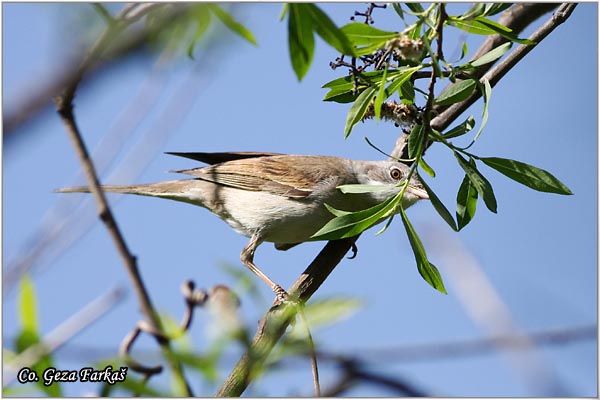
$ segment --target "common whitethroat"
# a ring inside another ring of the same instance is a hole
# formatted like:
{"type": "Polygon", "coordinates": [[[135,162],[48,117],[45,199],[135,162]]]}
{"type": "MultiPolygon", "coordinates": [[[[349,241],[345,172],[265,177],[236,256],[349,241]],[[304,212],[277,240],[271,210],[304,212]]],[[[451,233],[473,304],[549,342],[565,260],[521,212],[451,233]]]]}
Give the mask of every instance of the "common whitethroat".
{"type": "MultiPolygon", "coordinates": [[[[194,177],[190,179],[135,185],[111,185],[101,186],[104,191],[164,198],[188,203],[206,208],[228,224],[237,232],[251,238],[241,253],[241,262],[268,285],[281,300],[286,297],[286,291],[260,270],[253,262],[256,249],[262,242],[274,242],[277,249],[287,249],[307,240],[335,216],[324,206],[327,204],[337,209],[352,212],[370,208],[399,193],[402,189],[397,184],[405,180],[409,173],[409,167],[397,161],[359,161],[329,156],[295,155],[255,152],[225,152],[221,153],[167,153],[211,164],[206,167],[177,171],[194,177]],[[385,189],[367,193],[342,193],[337,187],[350,184],[385,185],[385,189]]],[[[420,181],[413,174],[402,198],[403,209],[409,207],[418,200],[429,198],[420,181]]],[[[90,191],[89,187],[75,187],[56,190],[63,193],[90,191]]]]}

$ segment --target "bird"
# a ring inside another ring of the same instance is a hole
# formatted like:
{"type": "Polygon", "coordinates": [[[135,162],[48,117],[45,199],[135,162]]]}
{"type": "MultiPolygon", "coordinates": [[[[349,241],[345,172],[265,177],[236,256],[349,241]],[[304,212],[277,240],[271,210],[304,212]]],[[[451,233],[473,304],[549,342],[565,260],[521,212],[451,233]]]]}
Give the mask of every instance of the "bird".
{"type": "MultiPolygon", "coordinates": [[[[398,194],[402,189],[401,185],[409,175],[410,167],[398,161],[361,161],[331,156],[311,155],[299,155],[263,152],[167,152],[170,154],[202,162],[209,166],[175,171],[170,171],[188,175],[193,178],[145,184],[123,185],[101,185],[102,191],[163,198],[187,203],[205,208],[224,221],[237,232],[251,238],[240,254],[241,262],[270,287],[280,300],[288,298],[285,290],[266,275],[254,262],[255,250],[264,242],[274,242],[277,249],[285,250],[303,242],[314,240],[313,235],[335,216],[326,207],[351,212],[360,211],[374,206],[398,194]],[[365,193],[343,193],[337,187],[350,184],[379,185],[381,190],[365,193]]],[[[417,201],[429,198],[427,192],[417,176],[411,175],[402,199],[402,206],[406,209],[417,201]]],[[[60,193],[90,192],[90,187],[81,186],[55,190],[60,193]]]]}

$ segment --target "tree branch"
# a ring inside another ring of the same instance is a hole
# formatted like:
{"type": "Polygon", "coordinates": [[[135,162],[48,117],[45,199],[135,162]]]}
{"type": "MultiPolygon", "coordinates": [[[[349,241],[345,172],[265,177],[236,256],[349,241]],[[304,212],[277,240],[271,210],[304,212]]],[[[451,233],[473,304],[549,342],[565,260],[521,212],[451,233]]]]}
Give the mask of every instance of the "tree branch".
{"type": "Polygon", "coordinates": [[[130,251],[109,206],[104,193],[101,188],[96,171],[80,132],[73,113],[73,100],[80,82],[90,66],[103,54],[115,36],[129,24],[135,21],[154,8],[147,4],[133,4],[125,7],[114,24],[111,24],[90,49],[79,66],[71,82],[66,86],[61,95],[55,100],[58,112],[73,144],[76,153],[81,163],[91,191],[97,204],[100,218],[105,224],[130,277],[143,314],[146,319],[146,323],[159,344],[164,355],[168,362],[179,387],[187,396],[191,396],[191,390],[186,380],[180,364],[175,358],[171,350],[169,341],[165,337],[160,320],[142,280],[137,264],[137,259],[130,251]]]}
{"type": "MultiPolygon", "coordinates": [[[[261,368],[273,347],[283,335],[286,329],[293,320],[295,313],[292,305],[285,304],[270,309],[259,322],[257,331],[248,350],[242,357],[215,395],[219,397],[239,397],[250,383],[257,370],[261,368]]],[[[358,236],[351,238],[328,242],[318,255],[288,291],[291,298],[298,299],[303,303],[307,301],[321,285],[356,241],[358,236]]]]}
{"type": "MultiPolygon", "coordinates": [[[[261,320],[257,331],[249,349],[242,357],[218,391],[215,396],[224,397],[240,396],[250,383],[255,373],[255,368],[260,368],[264,363],[272,348],[284,333],[286,328],[293,319],[293,314],[285,306],[271,309],[261,320]]],[[[324,248],[288,292],[292,298],[298,298],[303,302],[307,301],[330,274],[359,236],[347,239],[328,242],[324,248]]],[[[549,5],[525,5],[511,12],[511,18],[506,17],[505,23],[518,34],[526,26],[548,10],[549,5]],[[515,26],[510,26],[512,20],[515,26]]],[[[546,36],[559,24],[568,18],[574,5],[563,4],[559,10],[561,18],[553,18],[532,36],[532,40],[538,42],[546,36]],[[536,34],[539,32],[546,32],[541,36],[536,34]]],[[[445,112],[432,120],[432,126],[436,129],[444,129],[461,114],[454,110],[445,112]]],[[[392,155],[404,154],[402,158],[408,158],[407,151],[407,135],[403,134],[398,139],[392,155]]],[[[494,84],[503,77],[506,72],[502,73],[494,69],[494,84]]],[[[481,96],[466,100],[467,107],[481,96]]],[[[525,53],[514,61],[520,60],[533,46],[525,53]]],[[[490,46],[489,42],[485,41],[484,46],[490,46]]]]}
{"type": "MultiPolygon", "coordinates": [[[[3,119],[3,132],[6,143],[10,144],[12,139],[17,137],[17,133],[22,134],[28,133],[18,128],[38,117],[51,103],[51,99],[67,87],[72,85],[75,80],[81,80],[81,65],[76,62],[65,62],[64,70],[57,72],[47,80],[36,85],[36,91],[26,95],[14,112],[7,112],[3,119]]],[[[121,60],[126,56],[132,55],[144,50],[144,46],[156,32],[166,25],[174,23],[185,14],[187,7],[181,4],[167,9],[161,19],[162,23],[147,29],[141,29],[133,30],[124,36],[116,43],[112,43],[102,58],[90,59],[85,67],[86,83],[90,83],[90,78],[100,76],[99,72],[104,72],[114,65],[117,59],[121,60]]],[[[141,11],[146,12],[163,4],[159,3],[151,3],[132,14],[128,13],[127,20],[138,19],[142,17],[141,11]],[[147,8],[150,4],[153,8],[147,8]]]]}
{"type": "MultiPolygon", "coordinates": [[[[537,43],[534,45],[521,45],[516,49],[501,63],[490,71],[493,64],[484,64],[471,73],[473,77],[481,77],[489,80],[492,87],[519,61],[537,45],[542,40],[569,17],[576,5],[572,3],[563,3],[551,19],[535,32],[529,39],[537,43]]],[[[508,9],[500,16],[499,21],[512,30],[514,34],[518,34],[537,18],[555,8],[555,4],[532,3],[534,4],[520,4],[508,9]]],[[[469,107],[483,95],[478,91],[474,91],[472,95],[464,101],[447,106],[437,106],[433,109],[438,115],[430,122],[433,128],[441,132],[445,129],[469,107]]],[[[491,35],[485,40],[472,59],[476,58],[506,42],[506,40],[498,35],[491,35]]],[[[392,155],[402,158],[408,158],[407,135],[403,134],[398,138],[392,155]]]]}

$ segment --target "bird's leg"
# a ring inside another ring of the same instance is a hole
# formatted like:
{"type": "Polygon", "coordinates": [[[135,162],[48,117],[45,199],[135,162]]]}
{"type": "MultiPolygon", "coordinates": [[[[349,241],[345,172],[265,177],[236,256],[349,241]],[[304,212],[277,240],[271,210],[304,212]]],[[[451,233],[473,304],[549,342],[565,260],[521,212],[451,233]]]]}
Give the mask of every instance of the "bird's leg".
{"type": "Polygon", "coordinates": [[[289,299],[289,296],[285,290],[278,284],[273,281],[256,266],[253,261],[255,250],[262,242],[259,236],[255,234],[251,238],[249,242],[242,251],[240,257],[243,264],[247,267],[264,282],[269,286],[276,295],[276,305],[289,299]]]}

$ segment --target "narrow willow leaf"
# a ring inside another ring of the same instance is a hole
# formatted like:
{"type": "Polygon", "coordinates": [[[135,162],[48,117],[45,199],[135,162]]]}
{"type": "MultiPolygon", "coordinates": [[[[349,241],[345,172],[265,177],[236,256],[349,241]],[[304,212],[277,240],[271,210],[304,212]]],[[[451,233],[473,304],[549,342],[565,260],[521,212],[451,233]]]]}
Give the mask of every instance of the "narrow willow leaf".
{"type": "Polygon", "coordinates": [[[334,240],[356,236],[376,223],[383,218],[394,209],[400,200],[397,196],[393,196],[385,201],[375,206],[368,209],[339,216],[334,218],[328,222],[317,232],[311,236],[311,240],[334,240]]]}
{"type": "Polygon", "coordinates": [[[341,185],[336,187],[343,193],[346,194],[369,193],[389,190],[397,185],[391,184],[387,185],[383,184],[378,185],[360,184],[348,184],[346,185],[341,185]]]}
{"type": "Polygon", "coordinates": [[[405,69],[401,69],[395,78],[393,78],[392,82],[386,90],[388,98],[396,91],[402,87],[405,83],[409,82],[409,81],[413,74],[423,68],[423,64],[418,66],[405,69]]]}
{"type": "Polygon", "coordinates": [[[458,125],[447,132],[443,135],[445,139],[454,138],[463,135],[467,133],[472,130],[475,124],[474,116],[469,116],[464,122],[458,125]]]}
{"type": "Polygon", "coordinates": [[[438,213],[454,231],[459,231],[453,217],[449,211],[434,192],[420,176],[419,177],[422,184],[428,194],[430,200],[434,208],[438,213]]]}
{"type": "Polygon", "coordinates": [[[334,102],[344,104],[353,102],[357,99],[358,95],[352,92],[352,90],[348,90],[342,89],[343,90],[335,89],[331,89],[325,96],[322,100],[325,101],[334,102]]]}
{"type": "Polygon", "coordinates": [[[468,46],[466,42],[463,42],[461,49],[461,53],[460,60],[461,60],[465,57],[468,52],[468,46]]]}
{"type": "Polygon", "coordinates": [[[393,2],[392,4],[393,8],[398,15],[403,21],[404,19],[404,13],[402,9],[400,4],[399,3],[393,2]]]}
{"type": "Polygon", "coordinates": [[[313,28],[322,39],[341,53],[346,55],[353,56],[355,55],[354,48],[348,37],[344,34],[320,8],[311,3],[308,3],[300,5],[306,8],[306,12],[310,15],[313,21],[313,28]]]}
{"type": "Polygon", "coordinates": [[[512,6],[512,4],[510,3],[490,3],[492,4],[488,4],[485,11],[484,16],[492,16],[501,12],[512,6]]]}
{"type": "Polygon", "coordinates": [[[20,280],[19,303],[19,316],[22,328],[29,331],[35,332],[39,331],[37,311],[37,303],[34,286],[28,275],[26,275],[20,280]]]}
{"type": "Polygon", "coordinates": [[[460,81],[450,86],[440,94],[440,95],[435,101],[436,104],[443,105],[447,105],[460,102],[468,98],[473,92],[476,87],[477,81],[473,79],[468,79],[466,80],[460,81]]]}
{"type": "MultiPolygon", "coordinates": [[[[29,276],[26,275],[21,279],[18,306],[21,328],[16,337],[15,347],[18,352],[22,352],[28,348],[41,342],[41,334],[39,325],[37,299],[34,286],[29,276]]],[[[33,365],[28,366],[40,376],[41,376],[46,369],[55,366],[52,356],[47,354],[38,359],[33,365]]],[[[62,385],[58,382],[48,386],[44,384],[42,379],[35,384],[45,393],[50,397],[62,397],[62,385]]]]}
{"type": "Polygon", "coordinates": [[[419,14],[424,12],[424,10],[422,7],[420,3],[415,3],[409,2],[405,4],[413,13],[415,13],[419,14]]]}
{"type": "Polygon", "coordinates": [[[415,100],[415,91],[413,83],[409,80],[407,80],[400,86],[399,91],[401,100],[403,104],[414,104],[415,100]]]}
{"type": "Polygon", "coordinates": [[[489,114],[489,107],[492,91],[491,85],[487,79],[483,78],[484,81],[481,89],[482,91],[484,104],[483,105],[481,124],[471,143],[466,147],[470,147],[478,139],[487,123],[489,114]]]}
{"type": "Polygon", "coordinates": [[[394,215],[391,215],[387,220],[384,226],[377,232],[376,232],[375,236],[381,235],[382,234],[388,229],[392,222],[394,218],[394,215]]]}
{"type": "MultiPolygon", "coordinates": [[[[314,329],[333,325],[347,318],[365,306],[364,302],[358,298],[342,297],[337,296],[318,300],[307,303],[304,310],[309,326],[314,329]]],[[[294,339],[305,340],[305,330],[294,329],[287,334],[294,339]]]]}
{"type": "MultiPolygon", "coordinates": [[[[352,89],[354,80],[353,76],[343,76],[345,77],[337,78],[328,82],[321,86],[323,88],[329,88],[333,89],[338,88],[343,88],[352,89]]],[[[368,72],[362,72],[360,75],[361,78],[369,82],[375,82],[380,81],[383,75],[383,71],[370,71],[368,72]]]]}
{"type": "Polygon", "coordinates": [[[347,116],[345,129],[344,130],[344,136],[348,137],[352,130],[352,129],[364,116],[368,107],[371,103],[375,95],[376,89],[374,86],[370,86],[363,91],[357,98],[350,109],[347,116]]]}
{"type": "Polygon", "coordinates": [[[291,61],[293,68],[298,80],[302,80],[309,68],[314,54],[314,37],[312,29],[312,20],[297,3],[290,3],[288,14],[288,42],[291,61]]]}
{"type": "Polygon", "coordinates": [[[366,24],[357,22],[353,22],[342,27],[341,29],[351,41],[355,45],[361,45],[385,42],[398,36],[398,33],[394,32],[381,30],[366,24]]]}
{"type": "Polygon", "coordinates": [[[209,27],[211,18],[210,13],[208,7],[199,6],[193,8],[193,16],[195,20],[196,24],[196,31],[192,40],[192,41],[188,47],[187,54],[189,58],[194,59],[193,52],[196,44],[202,37],[209,27]]]}
{"type": "Polygon", "coordinates": [[[473,186],[466,174],[457,193],[456,219],[459,231],[463,228],[474,218],[476,210],[476,205],[478,197],[477,191],[473,186]]]}
{"type": "Polygon", "coordinates": [[[483,3],[475,3],[471,8],[459,17],[461,19],[465,20],[472,19],[479,16],[483,15],[485,11],[485,4],[483,3]]]}
{"type": "MultiPolygon", "coordinates": [[[[346,103],[354,101],[359,96],[354,91],[355,85],[353,76],[347,76],[335,79],[323,85],[322,88],[329,88],[330,90],[323,99],[323,101],[332,101],[340,103],[346,103]]],[[[360,78],[361,82],[358,88],[359,90],[364,89],[367,85],[362,82],[365,81],[375,85],[383,81],[383,71],[369,71],[371,72],[361,73],[360,78]]],[[[387,79],[391,79],[399,73],[393,71],[387,79]]]]}
{"type": "Polygon", "coordinates": [[[394,32],[383,31],[363,23],[354,22],[346,25],[341,28],[342,31],[350,41],[354,47],[355,56],[362,56],[372,53],[378,49],[384,47],[388,40],[395,38],[398,34],[394,32]]]}
{"type": "Polygon", "coordinates": [[[243,38],[254,45],[258,45],[257,41],[251,31],[244,26],[238,22],[228,13],[215,3],[206,3],[210,9],[224,25],[226,25],[229,29],[243,38]]]}
{"type": "Polygon", "coordinates": [[[408,148],[409,158],[415,158],[422,153],[423,145],[423,141],[424,129],[422,124],[416,124],[412,129],[409,135],[408,140],[408,148]]]}
{"type": "Polygon", "coordinates": [[[405,213],[403,209],[401,209],[400,213],[411,247],[413,251],[419,272],[425,281],[437,290],[444,294],[447,294],[440,274],[436,267],[431,263],[428,260],[425,249],[421,241],[405,213]]]}
{"type": "Polygon", "coordinates": [[[346,215],[351,214],[351,212],[340,210],[337,209],[331,206],[326,203],[324,203],[325,206],[330,213],[337,217],[340,217],[346,215]]]}
{"type": "Polygon", "coordinates": [[[282,9],[278,19],[279,21],[283,21],[283,20],[288,13],[289,11],[289,3],[284,3],[282,7],[282,9]]]}
{"type": "Polygon", "coordinates": [[[447,21],[449,25],[453,26],[466,32],[474,34],[485,35],[491,35],[497,33],[485,25],[476,21],[470,20],[462,20],[458,18],[450,16],[447,21]]]}
{"type": "Polygon", "coordinates": [[[536,43],[528,39],[523,39],[519,38],[514,34],[512,30],[505,26],[499,23],[485,17],[481,16],[482,17],[477,17],[474,21],[478,22],[482,24],[492,30],[496,33],[509,40],[522,44],[531,45],[535,45],[536,43]]]}
{"type": "Polygon", "coordinates": [[[547,171],[519,161],[508,159],[493,157],[486,158],[478,158],[487,165],[508,177],[518,182],[535,190],[552,193],[567,195],[573,195],[570,189],[559,180],[547,171]]]}
{"type": "Polygon", "coordinates": [[[508,42],[501,45],[486,53],[477,59],[471,62],[472,67],[476,67],[487,64],[491,62],[495,61],[503,56],[512,46],[512,42],[508,42]]]}
{"type": "Polygon", "coordinates": [[[470,181],[484,201],[484,202],[489,210],[495,213],[497,212],[497,203],[491,184],[487,180],[478,170],[475,165],[466,161],[461,155],[456,152],[454,154],[457,159],[459,164],[463,169],[467,175],[470,181]]]}
{"type": "Polygon", "coordinates": [[[433,178],[436,176],[435,172],[431,166],[421,157],[420,159],[419,157],[419,165],[427,174],[433,178]]]}

